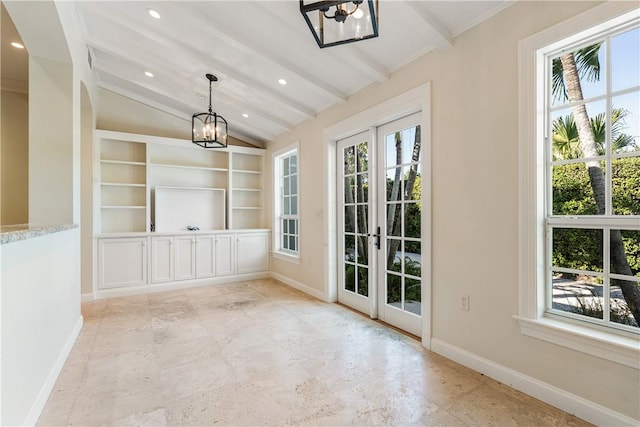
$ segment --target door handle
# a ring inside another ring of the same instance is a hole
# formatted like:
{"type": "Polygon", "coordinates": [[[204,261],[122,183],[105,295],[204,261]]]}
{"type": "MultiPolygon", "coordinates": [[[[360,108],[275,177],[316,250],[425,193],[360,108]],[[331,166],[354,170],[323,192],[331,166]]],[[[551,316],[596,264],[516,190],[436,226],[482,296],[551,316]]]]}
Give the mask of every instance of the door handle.
{"type": "Polygon", "coordinates": [[[375,237],[375,241],[374,243],[378,250],[380,250],[381,249],[380,240],[381,235],[380,234],[381,230],[379,225],[376,230],[376,234],[373,235],[374,239],[375,237]]]}

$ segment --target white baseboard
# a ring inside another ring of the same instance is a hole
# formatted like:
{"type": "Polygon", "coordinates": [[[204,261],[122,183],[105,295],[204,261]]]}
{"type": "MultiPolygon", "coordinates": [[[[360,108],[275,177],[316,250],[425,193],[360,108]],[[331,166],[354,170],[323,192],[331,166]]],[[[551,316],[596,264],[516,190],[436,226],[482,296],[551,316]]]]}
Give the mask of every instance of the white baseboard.
{"type": "Polygon", "coordinates": [[[85,294],[81,294],[81,303],[88,302],[95,300],[95,297],[93,293],[83,293],[85,294]]]}
{"type": "Polygon", "coordinates": [[[324,292],[310,287],[302,283],[288,277],[275,272],[271,272],[271,277],[289,286],[301,291],[318,299],[326,302],[324,292]]]}
{"type": "Polygon", "coordinates": [[[170,282],[120,288],[98,290],[91,294],[82,294],[82,302],[88,301],[108,298],[112,298],[136,295],[158,292],[191,288],[207,286],[259,279],[270,278],[271,272],[260,272],[258,273],[251,273],[203,279],[170,282]]]}
{"type": "Polygon", "coordinates": [[[27,426],[34,426],[38,420],[61,372],[68,357],[79,334],[83,325],[83,318],[80,316],[70,334],[50,371],[35,400],[23,422],[22,425],[27,426]]]}
{"type": "Polygon", "coordinates": [[[439,354],[522,392],[598,426],[638,426],[640,421],[619,413],[603,406],[531,377],[486,359],[440,340],[433,338],[431,342],[431,351],[439,354]]]}

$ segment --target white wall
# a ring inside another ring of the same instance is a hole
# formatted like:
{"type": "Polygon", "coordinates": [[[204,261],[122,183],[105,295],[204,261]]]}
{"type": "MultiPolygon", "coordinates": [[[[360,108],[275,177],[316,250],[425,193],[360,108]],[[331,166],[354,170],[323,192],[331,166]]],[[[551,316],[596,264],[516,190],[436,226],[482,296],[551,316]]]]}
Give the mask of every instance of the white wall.
{"type": "Polygon", "coordinates": [[[2,294],[1,305],[1,320],[2,342],[1,365],[2,408],[1,425],[35,424],[43,406],[82,325],[79,301],[80,292],[77,270],[79,255],[78,228],[35,238],[11,243],[0,246],[2,294]]]}
{"type": "MultiPolygon", "coordinates": [[[[431,115],[432,217],[432,339],[442,347],[453,346],[508,370],[512,370],[634,419],[640,419],[640,371],[522,335],[513,315],[518,313],[518,100],[517,45],[518,41],[598,4],[594,2],[519,2],[456,38],[451,48],[427,54],[393,74],[387,82],[373,85],[350,97],[347,103],[333,107],[278,138],[269,148],[269,154],[296,140],[300,141],[300,191],[303,195],[301,209],[301,265],[272,259],[273,271],[322,292],[329,273],[323,270],[323,226],[328,213],[323,212],[324,174],[322,129],[427,82],[431,83],[431,115]],[[458,294],[470,294],[471,311],[465,312],[457,309],[458,294]]],[[[272,165],[268,164],[264,182],[272,182],[272,165]]],[[[267,191],[267,213],[272,214],[271,196],[267,191]]]]}
{"type": "MultiPolygon", "coordinates": [[[[35,424],[82,325],[80,309],[80,229],[76,229],[16,242],[0,246],[1,256],[2,352],[1,375],[0,425],[35,424]]],[[[90,105],[94,91],[94,82],[86,60],[87,51],[74,3],[49,0],[37,2],[9,2],[5,5],[30,54],[29,165],[29,222],[43,224],[80,222],[80,157],[82,106],[92,115],[90,105]],[[81,102],[82,85],[86,88],[81,102]]]]}

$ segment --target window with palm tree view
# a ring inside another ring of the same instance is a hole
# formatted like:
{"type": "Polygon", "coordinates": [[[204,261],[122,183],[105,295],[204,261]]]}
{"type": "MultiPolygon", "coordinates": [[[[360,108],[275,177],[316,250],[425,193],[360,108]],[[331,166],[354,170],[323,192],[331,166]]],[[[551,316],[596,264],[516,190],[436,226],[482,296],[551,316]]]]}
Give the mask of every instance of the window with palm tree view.
{"type": "Polygon", "coordinates": [[[563,47],[547,57],[547,89],[545,138],[546,178],[546,304],[547,312],[636,333],[640,331],[640,233],[640,28],[636,27],[618,29],[577,45],[563,47]]]}

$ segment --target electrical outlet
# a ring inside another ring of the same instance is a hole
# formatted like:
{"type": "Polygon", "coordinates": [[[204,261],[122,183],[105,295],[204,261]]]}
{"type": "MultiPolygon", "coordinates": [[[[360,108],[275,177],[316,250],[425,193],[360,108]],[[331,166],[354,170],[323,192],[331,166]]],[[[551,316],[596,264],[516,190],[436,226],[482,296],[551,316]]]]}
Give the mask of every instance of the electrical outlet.
{"type": "Polygon", "coordinates": [[[459,301],[459,307],[460,309],[465,311],[469,311],[470,308],[469,295],[467,294],[463,295],[461,295],[459,301]]]}

